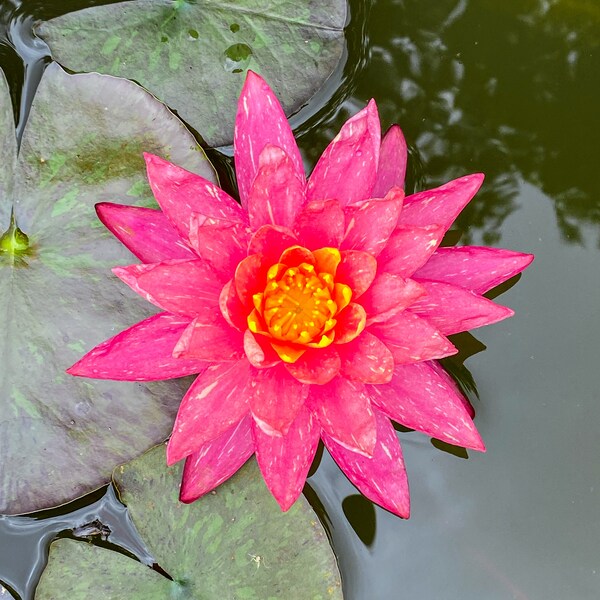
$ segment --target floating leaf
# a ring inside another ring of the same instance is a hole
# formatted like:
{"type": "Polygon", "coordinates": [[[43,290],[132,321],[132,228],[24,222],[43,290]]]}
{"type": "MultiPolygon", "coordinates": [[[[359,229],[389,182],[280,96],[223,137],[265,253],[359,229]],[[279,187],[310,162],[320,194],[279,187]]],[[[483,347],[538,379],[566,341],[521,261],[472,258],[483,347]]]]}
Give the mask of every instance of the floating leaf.
{"type": "Polygon", "coordinates": [[[236,105],[247,68],[261,73],[273,87],[287,114],[295,112],[312,97],[334,70],[341,58],[345,47],[343,30],[347,9],[345,0],[324,0],[305,2],[293,0],[136,0],[94,7],[61,16],[40,25],[36,31],[49,45],[55,59],[72,71],[95,71],[121,76],[139,82],[163,100],[202,135],[207,144],[214,146],[231,143],[236,105]]]}
{"type": "Polygon", "coordinates": [[[164,447],[160,446],[115,471],[115,483],[138,531],[148,545],[156,561],[172,580],[124,555],[85,543],[64,539],[54,542],[50,548],[49,561],[36,592],[36,600],[107,598],[115,600],[162,600],[166,598],[215,598],[247,600],[298,598],[309,600],[341,599],[342,595],[336,562],[322,527],[304,497],[297,501],[287,513],[283,513],[264,485],[254,459],[250,461],[233,477],[211,494],[190,505],[178,502],[178,487],[181,476],[181,466],[166,468],[164,447]]]}
{"type": "Polygon", "coordinates": [[[10,98],[5,80],[0,75],[0,151],[3,164],[0,177],[0,231],[8,229],[12,208],[19,228],[29,237],[25,251],[0,250],[0,450],[0,513],[18,514],[60,504],[106,483],[114,466],[137,455],[168,437],[181,395],[182,382],[149,384],[87,381],[67,375],[64,370],[97,343],[148,315],[147,303],[137,301],[109,271],[112,266],[136,261],[97,220],[93,205],[101,201],[146,204],[153,198],[146,180],[142,150],[155,152],[214,180],[214,171],[185,127],[165,106],[133,82],[99,74],[67,75],[56,65],[49,65],[39,87],[24,134],[18,161],[10,98]]]}

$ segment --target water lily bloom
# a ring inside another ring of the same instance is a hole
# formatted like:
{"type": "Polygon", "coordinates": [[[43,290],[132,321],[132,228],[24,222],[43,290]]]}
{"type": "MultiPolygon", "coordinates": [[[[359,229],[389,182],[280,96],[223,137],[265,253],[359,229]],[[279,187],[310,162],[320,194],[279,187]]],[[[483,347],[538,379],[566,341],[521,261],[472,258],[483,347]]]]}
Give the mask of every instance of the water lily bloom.
{"type": "Polygon", "coordinates": [[[457,352],[446,336],[502,320],[514,313],[481,295],[524,269],[532,259],[531,255],[483,247],[439,247],[445,232],[482,184],[482,174],[468,175],[437,188],[405,197],[403,189],[407,148],[400,129],[394,125],[382,139],[375,101],[347,121],[321,157],[307,181],[295,139],[277,99],[262,78],[249,71],[239,102],[235,127],[234,154],[241,205],[214,184],[154,155],[145,155],[149,182],[161,210],[102,203],[96,207],[101,220],[143,263],[113,269],[116,276],[162,311],[97,346],[68,370],[72,375],[142,382],[198,374],[181,403],[166,453],[169,465],[185,459],[180,499],[189,503],[221,484],[255,454],[266,484],[284,511],[299,497],[320,438],[338,465],[366,497],[404,518],[409,516],[409,491],[401,448],[391,420],[449,443],[483,451],[483,443],[473,423],[471,406],[436,360],[457,352]]]}

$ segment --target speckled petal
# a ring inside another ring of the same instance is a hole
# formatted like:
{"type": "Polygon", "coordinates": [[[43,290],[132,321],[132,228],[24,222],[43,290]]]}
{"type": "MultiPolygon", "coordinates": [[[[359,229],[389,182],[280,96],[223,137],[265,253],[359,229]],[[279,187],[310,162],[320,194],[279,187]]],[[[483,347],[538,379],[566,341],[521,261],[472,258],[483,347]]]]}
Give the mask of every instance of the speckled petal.
{"type": "Polygon", "coordinates": [[[308,201],[336,198],[343,206],[349,203],[366,199],[372,197],[372,192],[375,182],[379,155],[381,131],[376,103],[372,99],[365,108],[345,122],[338,134],[325,150],[316,165],[309,179],[307,197],[308,201]]]}
{"type": "Polygon", "coordinates": [[[419,281],[427,289],[427,295],[415,301],[408,310],[424,318],[445,335],[449,335],[491,324],[512,316],[514,312],[510,308],[499,305],[473,292],[449,284],[425,281],[419,281]]]}
{"type": "Polygon", "coordinates": [[[216,438],[205,444],[196,452],[188,456],[185,463],[180,491],[180,501],[184,503],[191,503],[212,490],[231,477],[250,457],[254,451],[254,439],[252,434],[251,419],[248,415],[216,438]]]}
{"type": "Polygon", "coordinates": [[[260,154],[258,171],[252,184],[248,201],[248,208],[250,224],[253,229],[257,229],[263,225],[268,224],[291,227],[305,203],[305,180],[303,174],[299,175],[293,162],[281,148],[267,143],[260,154]]]}
{"type": "Polygon", "coordinates": [[[367,330],[376,335],[390,350],[396,364],[406,364],[433,359],[437,359],[456,354],[457,350],[451,342],[445,337],[432,325],[425,320],[405,310],[396,314],[386,321],[369,326],[367,330]]]}
{"type": "Polygon", "coordinates": [[[378,384],[388,383],[391,379],[394,366],[393,356],[389,349],[372,333],[365,331],[355,339],[345,344],[341,344],[337,347],[341,360],[341,375],[352,381],[358,381],[363,383],[378,384]]]}
{"type": "Polygon", "coordinates": [[[248,255],[260,254],[263,258],[265,264],[267,268],[278,262],[279,258],[284,250],[294,245],[298,245],[298,241],[292,231],[285,227],[270,225],[264,225],[259,228],[251,238],[248,249],[248,255]]]}
{"type": "Polygon", "coordinates": [[[424,226],[435,224],[442,226],[444,231],[448,230],[458,215],[479,190],[485,176],[479,173],[465,176],[447,183],[439,187],[414,194],[405,198],[403,209],[398,222],[398,227],[405,227],[413,225],[424,226]]]}
{"type": "Polygon", "coordinates": [[[101,222],[139,259],[145,263],[156,263],[172,259],[195,259],[195,254],[186,244],[177,231],[170,223],[162,211],[143,207],[127,206],[105,202],[97,204],[95,208],[101,222]]]}
{"type": "Polygon", "coordinates": [[[140,322],[98,345],[66,371],[72,375],[102,379],[129,381],[151,381],[175,378],[203,372],[208,365],[203,361],[178,359],[172,356],[175,345],[190,322],[190,318],[164,313],[160,313],[140,322]]]}
{"type": "Polygon", "coordinates": [[[342,377],[338,376],[326,385],[316,386],[311,386],[307,404],[316,416],[324,432],[334,439],[337,443],[352,451],[368,456],[372,456],[375,446],[376,438],[376,422],[367,388],[362,383],[350,381],[342,377]]]}
{"type": "Polygon", "coordinates": [[[211,266],[221,281],[227,281],[232,277],[239,262],[246,257],[250,234],[246,225],[225,221],[207,220],[204,216],[195,213],[191,216],[189,241],[195,253],[211,266]]]}
{"type": "Polygon", "coordinates": [[[485,447],[466,408],[464,402],[455,386],[451,385],[427,361],[416,364],[396,366],[391,383],[370,387],[370,393],[374,403],[388,416],[402,425],[422,432],[448,443],[478,450],[484,451],[485,447]]]}
{"type": "Polygon", "coordinates": [[[239,99],[235,124],[234,145],[234,154],[237,179],[242,206],[247,206],[250,190],[259,168],[259,158],[265,146],[271,144],[283,149],[293,164],[297,177],[304,179],[304,170],[301,156],[289,124],[277,98],[264,80],[252,71],[248,71],[239,99]]]}
{"type": "Polygon", "coordinates": [[[190,172],[159,157],[146,153],[144,157],[146,161],[148,179],[155,198],[167,218],[185,240],[189,240],[190,219],[194,212],[210,218],[237,223],[248,223],[247,214],[241,208],[237,202],[216,185],[200,176],[190,172]]]}
{"type": "Polygon", "coordinates": [[[404,310],[420,297],[426,294],[425,288],[413,280],[404,278],[394,274],[382,272],[378,274],[370,287],[360,298],[360,303],[365,309],[367,316],[367,324],[386,321],[398,312],[404,310]]]}
{"type": "Polygon", "coordinates": [[[484,247],[466,246],[464,247],[451,247],[439,248],[431,257],[428,262],[415,273],[416,278],[441,282],[450,284],[470,290],[478,294],[482,294],[521,272],[531,263],[534,257],[530,254],[525,254],[509,250],[484,247]]]}
{"type": "Polygon", "coordinates": [[[244,356],[243,343],[243,333],[231,327],[220,314],[210,318],[195,318],[185,330],[173,351],[173,356],[177,358],[203,360],[211,362],[236,361],[244,356]]]}
{"type": "Polygon", "coordinates": [[[313,250],[324,247],[338,247],[343,237],[345,229],[345,219],[343,210],[337,200],[316,200],[305,205],[301,212],[297,216],[295,224],[292,228],[301,244],[308,249],[313,250]]]}
{"type": "Polygon", "coordinates": [[[257,461],[267,486],[279,504],[283,511],[287,511],[301,494],[308,472],[318,446],[320,435],[320,429],[316,421],[308,410],[302,407],[285,435],[281,436],[270,436],[264,433],[256,424],[253,429],[257,461]]]}
{"type": "Polygon", "coordinates": [[[114,268],[113,273],[136,292],[150,302],[169,312],[194,317],[200,315],[212,315],[219,312],[219,297],[223,284],[215,277],[215,273],[205,261],[197,259],[167,261],[155,264],[141,264],[114,268]]]}
{"type": "Polygon", "coordinates": [[[377,260],[370,254],[366,252],[355,250],[346,250],[341,252],[341,261],[337,269],[335,280],[340,283],[344,283],[350,287],[352,291],[352,299],[355,300],[361,296],[369,287],[374,280],[377,270],[377,260]]]}
{"type": "Polygon", "coordinates": [[[236,290],[233,278],[225,284],[221,291],[219,299],[219,305],[222,315],[229,325],[241,331],[245,331],[247,324],[247,312],[240,300],[236,290]]]}
{"type": "Polygon", "coordinates": [[[364,251],[376,256],[384,249],[396,226],[402,207],[404,192],[401,188],[395,187],[388,193],[384,199],[372,199],[359,204],[347,206],[344,209],[346,224],[346,232],[339,248],[345,250],[357,250],[364,251]]]}
{"type": "Polygon", "coordinates": [[[251,365],[259,369],[270,368],[281,362],[281,360],[269,342],[267,337],[253,334],[248,328],[244,334],[243,344],[245,353],[251,365]]]}
{"type": "Polygon", "coordinates": [[[423,227],[398,227],[390,237],[386,246],[378,257],[378,263],[380,271],[386,271],[404,277],[411,277],[416,270],[425,264],[438,247],[445,233],[445,228],[438,225],[431,225],[423,227]]]}
{"type": "Polygon", "coordinates": [[[233,363],[221,363],[212,365],[196,379],[182,400],[175,422],[172,434],[167,447],[167,463],[171,465],[197,451],[206,443],[218,437],[247,414],[249,410],[251,366],[246,359],[233,363]]]}
{"type": "Polygon", "coordinates": [[[396,186],[404,188],[404,184],[407,160],[407,147],[405,139],[399,125],[392,125],[383,138],[381,144],[377,176],[372,196],[377,198],[384,197],[392,187],[396,186]]]}
{"type": "Polygon", "coordinates": [[[285,363],[285,367],[294,378],[303,383],[310,384],[322,385],[329,382],[339,373],[341,364],[339,355],[336,349],[328,346],[327,348],[307,349],[299,359],[293,363],[285,363]]]}
{"type": "Polygon", "coordinates": [[[377,440],[372,457],[366,457],[346,449],[329,436],[324,433],[323,440],[328,450],[336,462],[352,483],[369,499],[402,518],[408,518],[410,513],[410,502],[408,481],[400,445],[395,431],[388,418],[375,409],[375,417],[377,429],[377,440]]]}
{"type": "Polygon", "coordinates": [[[250,401],[251,412],[255,422],[268,435],[285,435],[304,404],[308,394],[308,386],[301,383],[291,376],[282,365],[268,369],[261,369],[254,374],[252,394],[250,401]]]}

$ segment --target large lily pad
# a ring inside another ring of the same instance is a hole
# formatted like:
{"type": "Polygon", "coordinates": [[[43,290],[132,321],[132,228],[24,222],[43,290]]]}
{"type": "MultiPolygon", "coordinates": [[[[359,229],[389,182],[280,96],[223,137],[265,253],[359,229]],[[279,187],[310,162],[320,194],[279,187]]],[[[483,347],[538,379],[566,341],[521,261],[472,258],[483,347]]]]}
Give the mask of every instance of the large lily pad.
{"type": "Polygon", "coordinates": [[[347,8],[345,0],[155,0],[136,0],[86,9],[65,15],[41,24],[36,31],[49,45],[54,58],[73,71],[96,71],[125,77],[141,83],[178,112],[180,116],[197,130],[211,147],[231,142],[235,110],[245,71],[249,68],[263,75],[274,89],[287,114],[295,112],[310,99],[334,70],[344,54],[344,28],[347,8]]]}
{"type": "Polygon", "coordinates": [[[322,527],[305,499],[301,497],[287,513],[282,513],[263,483],[253,459],[233,477],[211,494],[190,505],[181,504],[177,499],[182,466],[166,467],[163,445],[115,471],[115,483],[138,531],[146,542],[156,561],[172,580],[125,556],[99,547],[66,539],[51,544],[48,564],[36,592],[36,600],[107,598],[115,600],[163,600],[167,598],[242,600],[313,600],[340,599],[342,595],[336,562],[322,527]]]}
{"type": "Polygon", "coordinates": [[[158,153],[214,180],[212,167],[180,121],[162,103],[132,82],[98,74],[68,75],[54,63],[46,71],[34,101],[17,161],[14,125],[6,81],[0,76],[0,147],[2,155],[0,211],[0,231],[8,227],[11,208],[31,244],[29,254],[18,256],[0,250],[0,457],[0,512],[15,514],[58,505],[106,483],[114,466],[134,457],[167,437],[181,396],[182,382],[147,384],[90,381],[69,376],[63,371],[94,345],[148,315],[148,308],[112,276],[110,267],[136,261],[100,224],[93,209],[96,202],[148,203],[152,196],[146,181],[142,150],[158,153]]]}

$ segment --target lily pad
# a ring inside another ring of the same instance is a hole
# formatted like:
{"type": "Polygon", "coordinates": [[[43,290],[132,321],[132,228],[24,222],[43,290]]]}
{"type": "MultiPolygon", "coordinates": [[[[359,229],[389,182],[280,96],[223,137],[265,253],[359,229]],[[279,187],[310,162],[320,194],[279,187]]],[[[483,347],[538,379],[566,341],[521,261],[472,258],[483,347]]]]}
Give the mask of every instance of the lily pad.
{"type": "Polygon", "coordinates": [[[110,5],[93,7],[61,16],[40,25],[35,32],[50,45],[53,58],[73,71],[95,71],[121,76],[139,82],[163,100],[200,133],[208,145],[215,146],[231,143],[237,100],[248,68],[260,73],[274,89],[287,114],[295,113],[313,96],[335,69],[344,54],[344,28],[347,11],[346,0],[173,0],[135,0],[110,5]]]}
{"type": "Polygon", "coordinates": [[[260,600],[295,599],[310,600],[341,599],[342,593],[336,561],[320,523],[305,499],[299,499],[287,513],[282,513],[263,483],[254,460],[250,461],[233,477],[211,494],[190,505],[180,503],[177,496],[182,466],[165,467],[165,447],[161,446],[115,471],[115,483],[138,531],[147,544],[157,563],[172,579],[128,557],[103,548],[67,539],[58,540],[51,545],[48,564],[37,589],[35,600],[106,598],[117,600],[162,600],[166,598],[260,600]]]}
{"type": "Polygon", "coordinates": [[[0,513],[18,514],[58,505],[103,485],[109,478],[113,468],[168,437],[179,402],[184,381],[149,384],[87,381],[67,375],[65,370],[98,342],[149,315],[146,303],[138,300],[109,272],[112,266],[137,261],[99,222],[93,206],[100,201],[146,204],[153,198],[146,181],[142,151],[156,152],[214,181],[213,169],[183,124],[161,103],[137,85],[129,81],[99,74],[67,75],[57,64],[49,65],[38,88],[17,160],[10,96],[5,79],[0,74],[0,143],[3,165],[0,178],[0,231],[8,228],[12,209],[21,230],[28,236],[29,246],[25,251],[0,250],[0,456],[0,513]]]}

